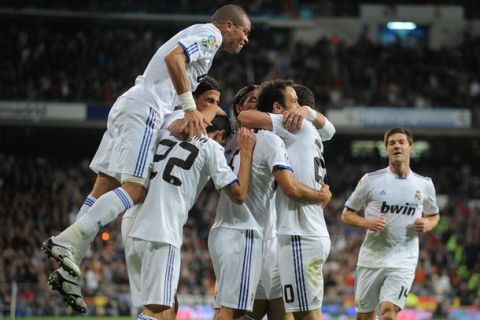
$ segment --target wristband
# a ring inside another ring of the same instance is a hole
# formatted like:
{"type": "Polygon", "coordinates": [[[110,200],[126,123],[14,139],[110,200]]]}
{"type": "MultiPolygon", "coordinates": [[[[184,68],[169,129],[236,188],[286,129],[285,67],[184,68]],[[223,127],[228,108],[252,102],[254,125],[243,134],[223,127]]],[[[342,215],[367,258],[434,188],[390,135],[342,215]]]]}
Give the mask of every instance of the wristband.
{"type": "Polygon", "coordinates": [[[193,97],[192,92],[188,91],[179,95],[179,98],[181,102],[182,107],[185,112],[192,111],[190,110],[196,109],[196,105],[193,97]]]}
{"type": "Polygon", "coordinates": [[[315,110],[308,106],[304,106],[306,107],[308,111],[307,116],[306,118],[311,122],[315,120],[317,116],[317,112],[315,110]]]}

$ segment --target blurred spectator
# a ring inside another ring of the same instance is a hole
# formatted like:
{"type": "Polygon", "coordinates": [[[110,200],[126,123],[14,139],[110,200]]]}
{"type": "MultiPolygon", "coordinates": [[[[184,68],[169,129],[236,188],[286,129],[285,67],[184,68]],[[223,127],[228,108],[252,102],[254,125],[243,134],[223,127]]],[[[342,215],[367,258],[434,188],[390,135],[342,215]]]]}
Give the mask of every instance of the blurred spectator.
{"type": "MultiPolygon", "coordinates": [[[[362,106],[431,107],[466,107],[478,112],[480,104],[480,94],[478,53],[480,49],[480,38],[467,35],[462,43],[455,47],[432,50],[422,46],[404,47],[396,43],[386,46],[376,45],[362,35],[355,44],[347,45],[337,37],[330,39],[323,38],[312,44],[298,42],[293,46],[288,45],[290,40],[288,31],[263,26],[253,29],[249,46],[238,58],[233,60],[224,55],[219,55],[217,63],[212,67],[211,74],[221,81],[224,88],[223,101],[230,101],[234,88],[242,87],[246,83],[259,83],[264,80],[275,78],[291,78],[312,88],[322,109],[356,105],[362,106]]],[[[154,25],[146,26],[135,24],[129,26],[109,23],[99,24],[67,23],[58,28],[55,20],[26,21],[18,19],[5,19],[0,24],[0,39],[10,45],[0,52],[0,65],[3,71],[0,75],[0,95],[3,100],[54,101],[79,101],[98,102],[110,106],[114,99],[131,86],[131,80],[143,72],[150,58],[162,42],[175,32],[176,26],[154,25]]]]}

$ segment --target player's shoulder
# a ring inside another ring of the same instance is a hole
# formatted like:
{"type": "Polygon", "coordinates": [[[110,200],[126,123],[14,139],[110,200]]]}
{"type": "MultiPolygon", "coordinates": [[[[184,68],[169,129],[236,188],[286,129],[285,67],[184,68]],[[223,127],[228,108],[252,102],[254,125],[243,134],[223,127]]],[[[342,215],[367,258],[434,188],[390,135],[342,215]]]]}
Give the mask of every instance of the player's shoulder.
{"type": "Polygon", "coordinates": [[[216,141],[210,138],[204,137],[200,137],[202,138],[199,138],[201,143],[203,143],[207,149],[212,150],[216,150],[223,154],[224,154],[225,150],[223,146],[216,141]]]}
{"type": "Polygon", "coordinates": [[[366,179],[373,181],[384,177],[389,173],[388,168],[384,168],[382,169],[381,169],[369,172],[365,174],[366,179]]]}
{"type": "Polygon", "coordinates": [[[411,173],[412,177],[413,177],[418,180],[423,181],[427,183],[433,183],[431,178],[426,176],[421,175],[413,171],[411,171],[411,173]]]}
{"type": "Polygon", "coordinates": [[[259,146],[265,146],[265,148],[276,147],[280,145],[284,145],[283,141],[279,136],[268,130],[258,130],[256,133],[256,144],[259,146]]]}
{"type": "Polygon", "coordinates": [[[272,132],[273,131],[268,130],[260,129],[262,130],[258,130],[256,133],[257,138],[264,139],[268,141],[268,139],[270,139],[275,140],[280,139],[277,135],[272,132]]]}
{"type": "Polygon", "coordinates": [[[211,23],[202,23],[200,24],[195,24],[190,26],[185,29],[184,30],[185,33],[192,34],[209,34],[217,36],[220,35],[221,37],[221,34],[218,28],[216,27],[211,23]]]}

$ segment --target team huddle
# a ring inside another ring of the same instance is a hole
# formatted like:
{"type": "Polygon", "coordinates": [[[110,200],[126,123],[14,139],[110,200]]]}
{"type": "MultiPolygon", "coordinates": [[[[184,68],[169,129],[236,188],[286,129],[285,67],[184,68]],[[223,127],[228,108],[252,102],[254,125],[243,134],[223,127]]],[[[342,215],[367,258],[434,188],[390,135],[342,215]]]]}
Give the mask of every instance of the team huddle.
{"type": "MultiPolygon", "coordinates": [[[[235,131],[224,110],[219,107],[221,90],[216,80],[206,75],[218,50],[237,55],[248,41],[251,24],[246,12],[237,5],[225,5],[215,12],[210,23],[192,25],[178,33],[160,47],[133,86],[117,99],[108,116],[107,129],[89,167],[98,174],[95,183],[78,214],[76,222],[59,234],[46,240],[41,249],[60,263],[60,268],[49,275],[49,284],[63,295],[66,303],[79,312],[87,312],[80,285],[81,263],[100,228],[117,218],[123,211],[122,236],[133,304],[143,308],[137,319],[174,319],[178,305],[176,294],[180,273],[183,228],[189,212],[206,183],[211,179],[220,195],[215,218],[209,234],[208,247],[216,278],[215,319],[287,319],[322,319],[323,281],[322,268],[329,255],[331,243],[323,210],[332,197],[326,178],[326,162],[323,156],[324,143],[335,135],[334,125],[316,109],[313,92],[303,85],[281,79],[266,81],[259,85],[248,85],[238,91],[231,106],[235,119],[235,131]]],[[[413,137],[408,129],[396,128],[386,132],[384,140],[389,162],[388,168],[364,175],[346,203],[342,218],[345,223],[368,230],[359,255],[355,294],[357,319],[374,319],[379,305],[380,319],[394,319],[402,308],[413,281],[419,250],[418,233],[433,230],[439,219],[433,182],[410,171],[410,154],[413,148],[413,137]]]]}

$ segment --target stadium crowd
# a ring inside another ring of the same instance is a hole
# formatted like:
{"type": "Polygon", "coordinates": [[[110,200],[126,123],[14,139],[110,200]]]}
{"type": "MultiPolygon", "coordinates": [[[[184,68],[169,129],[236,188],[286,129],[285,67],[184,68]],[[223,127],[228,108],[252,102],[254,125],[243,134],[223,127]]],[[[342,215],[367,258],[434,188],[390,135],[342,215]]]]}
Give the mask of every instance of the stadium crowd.
{"type": "MultiPolygon", "coordinates": [[[[56,233],[73,221],[94,176],[88,169],[88,159],[74,160],[51,155],[36,155],[0,154],[0,222],[3,231],[0,236],[0,307],[6,315],[12,298],[11,289],[14,282],[18,285],[17,315],[60,315],[68,312],[61,302],[61,296],[50,290],[46,283],[46,276],[56,268],[56,263],[42,254],[39,248],[41,243],[48,235],[56,233]]],[[[440,165],[427,160],[412,164],[415,171],[432,176],[437,188],[437,192],[444,200],[440,202],[442,220],[436,231],[422,236],[420,258],[413,290],[415,295],[433,297],[438,310],[443,312],[445,307],[478,305],[480,290],[480,241],[478,232],[480,225],[480,205],[468,206],[469,195],[478,197],[479,175],[466,169],[454,171],[453,164],[440,165]],[[452,189],[452,185],[460,186],[452,189]]],[[[360,159],[334,153],[328,167],[329,182],[334,196],[326,211],[326,217],[332,240],[332,250],[325,267],[325,305],[347,306],[353,294],[354,274],[358,250],[363,238],[363,232],[345,226],[340,220],[340,214],[347,196],[353,189],[358,178],[365,172],[373,170],[384,164],[384,159],[377,157],[360,159]]],[[[84,294],[89,307],[89,314],[102,315],[129,315],[131,303],[120,236],[120,219],[102,230],[93,245],[82,268],[84,294]]],[[[185,231],[185,239],[182,251],[182,269],[178,294],[195,295],[207,297],[213,295],[215,281],[206,242],[210,225],[213,219],[219,194],[211,187],[203,192],[191,212],[185,231]]]]}
{"type": "MultiPolygon", "coordinates": [[[[337,38],[323,38],[312,44],[297,42],[291,50],[287,50],[289,38],[286,30],[265,27],[253,30],[248,48],[236,60],[224,55],[218,56],[210,74],[217,78],[226,89],[222,94],[223,101],[229,101],[236,89],[247,83],[259,83],[264,80],[275,78],[291,78],[313,89],[319,105],[323,108],[336,108],[346,106],[388,106],[426,108],[431,107],[472,108],[478,114],[480,102],[480,64],[478,58],[480,50],[480,38],[465,34],[463,41],[456,47],[433,50],[419,44],[408,48],[397,43],[387,46],[374,44],[366,34],[358,39],[356,43],[348,44],[337,38]]],[[[134,25],[69,23],[59,29],[53,20],[22,22],[5,19],[0,25],[0,38],[8,44],[0,53],[0,66],[3,71],[0,75],[0,95],[3,100],[56,101],[76,101],[98,103],[110,106],[117,97],[132,85],[132,79],[142,72],[157,47],[176,31],[178,27],[153,25],[147,26],[134,25]]]]}
{"type": "MultiPolygon", "coordinates": [[[[2,2],[2,7],[28,10],[35,9],[40,9],[97,12],[117,12],[187,14],[210,14],[212,9],[226,2],[217,0],[206,3],[201,2],[193,3],[186,1],[153,1],[153,0],[138,2],[128,0],[112,1],[88,0],[80,3],[58,0],[46,0],[24,1],[6,0],[2,2]]],[[[380,4],[391,6],[395,3],[389,0],[383,0],[329,1],[297,0],[256,0],[254,1],[230,1],[230,3],[236,3],[245,7],[246,11],[254,15],[266,16],[287,19],[297,18],[304,19],[327,16],[358,16],[361,4],[380,4]]],[[[447,0],[417,0],[415,4],[440,5],[462,5],[465,9],[465,15],[469,18],[478,17],[478,4],[474,1],[463,0],[459,1],[447,0]]]]}

